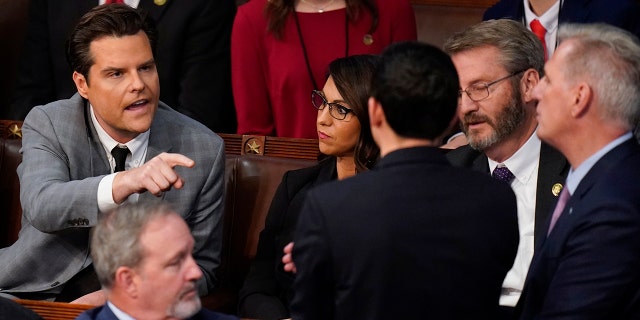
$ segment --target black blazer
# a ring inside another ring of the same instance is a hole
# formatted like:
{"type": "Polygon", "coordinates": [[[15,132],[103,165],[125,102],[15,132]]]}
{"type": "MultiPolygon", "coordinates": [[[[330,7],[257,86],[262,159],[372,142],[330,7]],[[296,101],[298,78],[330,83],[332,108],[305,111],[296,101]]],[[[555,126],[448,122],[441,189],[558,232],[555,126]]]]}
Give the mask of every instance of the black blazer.
{"type": "Polygon", "coordinates": [[[537,243],[536,249],[516,312],[523,319],[640,319],[640,183],[640,148],[634,138],[609,151],[595,164],[579,184],[548,237],[537,243]]]}
{"type": "Polygon", "coordinates": [[[502,282],[513,263],[518,244],[517,210],[515,196],[507,185],[478,172],[451,166],[438,148],[421,147],[398,150],[387,155],[371,170],[344,180],[326,183],[309,191],[296,228],[293,256],[297,269],[294,285],[295,294],[291,305],[292,319],[495,319],[502,282]]]}
{"type": "MultiPolygon", "coordinates": [[[[155,54],[161,87],[160,99],[173,108],[204,124],[215,132],[235,132],[236,122],[230,80],[230,35],[236,8],[234,0],[167,0],[163,6],[155,5],[153,0],[141,0],[138,7],[148,12],[157,24],[159,40],[155,54]]],[[[21,55],[18,76],[9,111],[4,115],[4,119],[23,119],[32,107],[71,97],[77,91],[72,79],[72,71],[66,60],[65,51],[66,39],[81,16],[98,4],[98,0],[30,0],[29,21],[27,36],[21,55]]]]}
{"type": "Polygon", "coordinates": [[[315,166],[286,172],[273,198],[265,223],[265,227],[260,235],[256,256],[239,295],[239,316],[258,319],[281,319],[290,317],[289,304],[293,294],[291,288],[293,281],[293,274],[284,270],[281,260],[284,246],[293,240],[293,235],[303,202],[309,190],[314,187],[337,178],[335,157],[328,157],[315,166]]]}
{"type": "MultiPolygon", "coordinates": [[[[570,167],[564,156],[555,149],[542,141],[541,146],[539,164],[536,194],[534,241],[540,238],[544,238],[546,234],[546,223],[557,201],[558,193],[553,192],[555,184],[561,184],[563,187],[570,167]]],[[[466,145],[458,148],[447,153],[447,157],[453,166],[470,168],[474,170],[490,174],[487,156],[485,154],[475,150],[466,145]]]]}
{"type": "MultiPolygon", "coordinates": [[[[610,24],[632,32],[637,36],[640,36],[640,5],[634,0],[557,0],[562,2],[558,19],[560,23],[590,23],[601,22],[610,24]]],[[[483,20],[506,18],[521,21],[524,16],[523,0],[501,0],[484,13],[483,20]]]]}

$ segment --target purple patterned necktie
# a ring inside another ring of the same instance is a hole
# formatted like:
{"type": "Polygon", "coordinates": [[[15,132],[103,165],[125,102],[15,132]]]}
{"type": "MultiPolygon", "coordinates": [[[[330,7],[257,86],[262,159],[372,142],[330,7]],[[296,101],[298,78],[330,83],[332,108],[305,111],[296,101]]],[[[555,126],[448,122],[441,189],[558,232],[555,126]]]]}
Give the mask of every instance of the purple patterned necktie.
{"type": "Polygon", "coordinates": [[[492,174],[492,177],[496,179],[507,183],[510,184],[511,182],[515,177],[511,171],[505,166],[503,164],[499,164],[494,170],[492,174]]]}
{"type": "Polygon", "coordinates": [[[555,225],[558,219],[565,207],[570,197],[571,196],[567,186],[565,185],[560,195],[557,203],[553,213],[547,235],[549,235],[551,231],[555,225]]]}

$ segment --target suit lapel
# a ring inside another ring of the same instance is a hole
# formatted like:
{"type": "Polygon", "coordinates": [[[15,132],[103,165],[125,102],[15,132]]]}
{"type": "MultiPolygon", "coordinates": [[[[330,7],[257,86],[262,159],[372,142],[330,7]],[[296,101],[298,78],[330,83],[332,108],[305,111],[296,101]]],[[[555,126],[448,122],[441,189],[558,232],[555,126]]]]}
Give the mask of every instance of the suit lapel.
{"type": "Polygon", "coordinates": [[[545,238],[548,228],[550,220],[550,215],[554,208],[558,198],[558,193],[554,193],[554,188],[558,183],[564,187],[567,174],[570,166],[562,154],[544,142],[541,145],[537,184],[536,191],[535,226],[534,237],[535,241],[545,238]]]}
{"type": "Polygon", "coordinates": [[[111,172],[111,168],[103,146],[99,139],[97,132],[92,122],[88,102],[82,98],[83,103],[85,124],[86,128],[88,128],[89,143],[90,155],[91,159],[89,160],[92,176],[98,176],[108,174],[111,172]]]}

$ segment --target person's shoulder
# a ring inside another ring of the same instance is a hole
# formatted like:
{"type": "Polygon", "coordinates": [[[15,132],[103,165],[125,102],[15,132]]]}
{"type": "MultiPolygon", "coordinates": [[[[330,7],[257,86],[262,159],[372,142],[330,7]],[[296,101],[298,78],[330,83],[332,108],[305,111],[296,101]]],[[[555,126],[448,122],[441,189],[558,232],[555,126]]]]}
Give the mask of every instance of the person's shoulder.
{"type": "MultiPolygon", "coordinates": [[[[76,317],[75,320],[91,320],[98,319],[99,315],[108,309],[109,308],[105,305],[104,305],[94,308],[86,310],[76,317]]],[[[113,319],[117,319],[115,317],[115,315],[113,319]]]]}
{"type": "Polygon", "coordinates": [[[54,101],[44,105],[36,106],[28,113],[25,119],[25,124],[34,123],[40,123],[44,118],[49,119],[44,121],[50,122],[54,126],[58,124],[68,126],[76,121],[83,114],[84,110],[85,101],[79,94],[75,94],[71,98],[54,101]]]}
{"type": "Polygon", "coordinates": [[[331,180],[331,176],[335,170],[335,157],[327,157],[316,164],[308,167],[287,171],[283,176],[283,182],[290,196],[297,193],[308,185],[315,185],[319,182],[323,183],[331,180]]]}
{"type": "Polygon", "coordinates": [[[156,112],[153,126],[157,127],[172,133],[172,135],[181,136],[187,135],[198,136],[209,136],[214,140],[219,142],[223,141],[220,137],[203,124],[175,110],[163,103],[159,103],[157,112],[156,112]]]}
{"type": "Polygon", "coordinates": [[[520,0],[501,0],[486,10],[483,16],[483,20],[499,19],[503,18],[514,19],[518,19],[521,17],[517,17],[519,11],[519,7],[523,2],[520,0]]]}
{"type": "Polygon", "coordinates": [[[468,145],[464,145],[452,150],[451,150],[446,153],[446,157],[453,166],[458,167],[471,167],[476,160],[481,157],[485,157],[483,153],[472,148],[468,145]]]}
{"type": "Polygon", "coordinates": [[[323,159],[316,164],[311,166],[298,169],[291,170],[286,172],[287,179],[302,180],[307,180],[312,179],[318,176],[321,171],[330,169],[335,167],[335,157],[328,157],[323,159]]]}
{"type": "Polygon", "coordinates": [[[0,297],[0,319],[5,319],[9,320],[13,319],[28,320],[37,320],[42,319],[41,317],[30,309],[10,299],[2,297],[0,297]]]}

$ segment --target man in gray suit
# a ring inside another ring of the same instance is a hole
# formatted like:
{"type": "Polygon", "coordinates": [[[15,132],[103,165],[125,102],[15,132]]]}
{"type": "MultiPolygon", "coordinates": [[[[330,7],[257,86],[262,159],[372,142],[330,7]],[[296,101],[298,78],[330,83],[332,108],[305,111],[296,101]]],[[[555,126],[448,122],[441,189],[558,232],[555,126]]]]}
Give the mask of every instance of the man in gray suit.
{"type": "Polygon", "coordinates": [[[506,179],[516,195],[518,206],[518,218],[520,242],[514,265],[505,278],[500,302],[505,318],[509,318],[519,298],[534,250],[534,241],[544,239],[543,226],[560,191],[569,168],[563,155],[536,137],[537,123],[535,116],[535,102],[531,95],[543,72],[544,60],[544,51],[538,38],[520,23],[512,20],[490,20],[473,26],[451,37],[445,44],[445,50],[450,54],[459,75],[461,89],[458,110],[458,118],[469,143],[446,154],[453,165],[471,168],[506,179]]]}
{"type": "Polygon", "coordinates": [[[206,294],[216,283],[214,271],[219,266],[222,228],[224,161],[223,140],[205,127],[159,102],[159,82],[154,59],[155,31],[146,16],[125,5],[106,5],[94,8],[81,19],[72,33],[67,46],[67,57],[74,71],[73,78],[79,93],[70,98],[34,108],[26,118],[23,127],[23,161],[18,169],[21,186],[21,202],[23,210],[22,229],[16,244],[0,250],[0,291],[19,297],[68,301],[100,289],[93,269],[89,251],[89,232],[101,214],[123,203],[146,199],[165,199],[185,219],[195,240],[194,257],[204,275],[198,283],[199,294],[206,294]]]}

